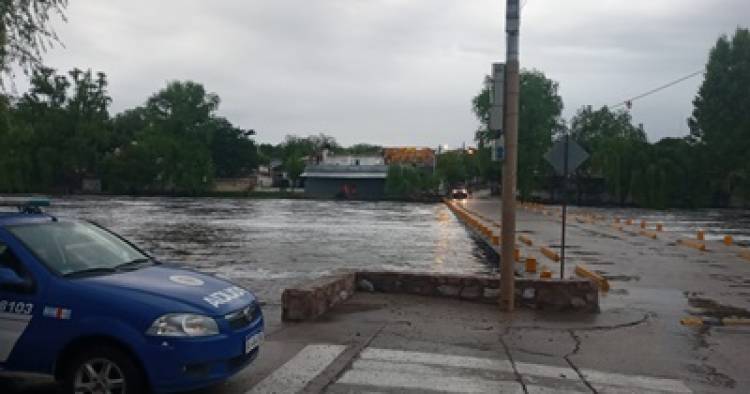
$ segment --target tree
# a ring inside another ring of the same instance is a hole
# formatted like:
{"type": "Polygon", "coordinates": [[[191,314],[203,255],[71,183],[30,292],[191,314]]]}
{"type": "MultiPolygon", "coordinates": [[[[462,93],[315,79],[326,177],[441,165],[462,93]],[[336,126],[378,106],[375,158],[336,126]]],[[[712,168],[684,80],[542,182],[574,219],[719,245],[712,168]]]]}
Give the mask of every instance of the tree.
{"type": "Polygon", "coordinates": [[[227,120],[223,118],[217,118],[215,121],[215,128],[211,143],[212,158],[215,168],[215,176],[220,177],[229,178],[234,177],[247,176],[259,165],[258,151],[254,141],[250,138],[255,134],[253,130],[245,130],[235,127],[227,120]]]}
{"type": "Polygon", "coordinates": [[[434,175],[423,169],[408,165],[392,165],[388,167],[385,186],[385,195],[391,198],[406,199],[416,199],[425,195],[434,195],[438,185],[438,180],[434,175]]]}
{"type": "MultiPolygon", "coordinates": [[[[207,92],[201,84],[190,81],[173,81],[146,101],[146,105],[124,113],[115,120],[118,140],[126,143],[109,157],[107,183],[114,191],[134,193],[146,192],[153,193],[199,193],[209,189],[216,171],[214,159],[224,154],[235,157],[247,154],[247,141],[238,141],[246,136],[226,120],[215,115],[220,101],[217,95],[207,92]],[[227,146],[239,142],[238,150],[227,146]],[[127,127],[138,127],[133,132],[127,127]]],[[[247,160],[242,157],[238,163],[220,162],[222,174],[235,174],[255,165],[254,159],[248,156],[247,160]]],[[[255,153],[254,143],[251,150],[255,153]]]]}
{"type": "Polygon", "coordinates": [[[27,75],[41,67],[41,56],[44,51],[55,43],[59,41],[57,35],[49,25],[52,17],[56,15],[65,21],[64,10],[68,5],[68,0],[0,0],[0,64],[3,74],[12,76],[12,66],[16,63],[27,75]]]}
{"type": "Polygon", "coordinates": [[[346,153],[354,155],[376,155],[380,154],[383,150],[383,146],[364,143],[359,143],[343,149],[346,153]]]}
{"type": "Polygon", "coordinates": [[[466,168],[463,151],[449,151],[439,155],[437,159],[437,172],[440,178],[450,187],[461,184],[464,184],[468,179],[468,172],[466,168]]]}
{"type": "Polygon", "coordinates": [[[715,186],[718,197],[716,202],[725,205],[733,195],[738,194],[746,200],[750,198],[750,161],[747,152],[750,152],[750,85],[750,29],[738,28],[731,39],[726,36],[720,37],[710,52],[704,80],[693,102],[694,108],[692,116],[688,121],[693,139],[704,145],[710,156],[709,178],[721,181],[715,186]]]}
{"type": "Polygon", "coordinates": [[[67,191],[80,189],[82,179],[89,176],[96,177],[101,174],[101,166],[105,153],[112,148],[110,120],[108,110],[111,100],[107,92],[107,79],[104,73],[94,73],[90,70],[73,69],[66,75],[59,75],[53,69],[42,67],[32,73],[30,90],[19,99],[12,111],[12,130],[7,130],[6,138],[13,140],[15,160],[18,166],[25,166],[16,170],[23,174],[31,168],[34,175],[28,179],[17,178],[13,183],[17,186],[23,184],[23,189],[34,191],[58,190],[67,191]]]}
{"type": "Polygon", "coordinates": [[[305,162],[299,154],[295,153],[285,158],[282,165],[284,169],[287,173],[287,177],[290,179],[292,188],[293,189],[304,170],[305,166],[305,162]]]}
{"type": "MultiPolygon", "coordinates": [[[[564,126],[561,116],[563,105],[563,101],[558,92],[558,83],[547,78],[542,72],[535,70],[521,72],[520,89],[519,137],[518,144],[518,188],[522,198],[527,198],[533,190],[539,187],[548,172],[548,167],[543,158],[552,143],[553,136],[561,131],[564,126]]],[[[485,87],[472,99],[472,108],[480,123],[480,127],[477,131],[475,137],[478,142],[480,149],[488,144],[491,138],[488,130],[490,103],[489,84],[485,83],[485,87]]],[[[497,177],[497,171],[491,168],[483,168],[481,173],[497,177]]],[[[491,165],[491,161],[482,161],[484,165],[491,165]]]]}
{"type": "Polygon", "coordinates": [[[608,190],[617,200],[620,204],[624,204],[630,195],[633,187],[648,187],[642,182],[634,182],[633,177],[637,167],[641,163],[648,162],[648,145],[645,132],[641,127],[637,127],[632,124],[630,115],[625,111],[612,111],[606,106],[596,110],[589,106],[585,106],[578,111],[571,121],[570,131],[571,137],[590,153],[590,159],[582,165],[576,173],[580,191],[581,180],[599,176],[604,177],[608,190]]]}

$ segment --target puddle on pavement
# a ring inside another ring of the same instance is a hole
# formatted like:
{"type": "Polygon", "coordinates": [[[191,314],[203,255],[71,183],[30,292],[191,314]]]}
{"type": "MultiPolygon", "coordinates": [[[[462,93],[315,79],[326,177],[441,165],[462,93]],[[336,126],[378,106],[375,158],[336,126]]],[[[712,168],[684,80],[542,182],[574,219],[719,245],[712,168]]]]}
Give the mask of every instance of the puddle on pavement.
{"type": "Polygon", "coordinates": [[[720,304],[713,300],[705,298],[688,296],[688,304],[693,308],[697,308],[691,312],[691,314],[719,319],[727,317],[750,318],[750,311],[745,309],[722,304],[720,304]]]}
{"type": "Polygon", "coordinates": [[[602,273],[602,274],[607,280],[612,281],[628,282],[633,281],[640,281],[640,276],[618,275],[607,275],[606,273],[602,273]]]}
{"type": "Polygon", "coordinates": [[[601,255],[601,253],[592,251],[579,250],[571,253],[571,255],[580,256],[597,256],[601,255]]]}

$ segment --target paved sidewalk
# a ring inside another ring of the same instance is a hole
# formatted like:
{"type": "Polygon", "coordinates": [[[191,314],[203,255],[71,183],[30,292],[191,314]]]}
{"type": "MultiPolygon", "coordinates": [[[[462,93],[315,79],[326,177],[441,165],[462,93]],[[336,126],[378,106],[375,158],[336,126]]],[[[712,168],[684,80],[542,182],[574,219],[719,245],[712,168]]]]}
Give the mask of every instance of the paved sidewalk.
{"type": "Polygon", "coordinates": [[[425,297],[359,293],[318,321],[283,325],[270,334],[259,363],[221,387],[205,391],[212,393],[320,392],[337,393],[361,392],[414,393],[445,392],[562,393],[622,392],[645,393],[732,392],[721,388],[706,386],[697,381],[692,374],[667,361],[672,355],[657,359],[639,349],[639,342],[652,331],[650,317],[640,312],[620,310],[605,312],[598,315],[538,314],[532,311],[518,311],[512,315],[500,313],[496,306],[425,297]],[[613,354],[622,344],[615,343],[599,348],[598,358],[578,357],[589,335],[607,333],[630,345],[630,351],[613,354]]]}

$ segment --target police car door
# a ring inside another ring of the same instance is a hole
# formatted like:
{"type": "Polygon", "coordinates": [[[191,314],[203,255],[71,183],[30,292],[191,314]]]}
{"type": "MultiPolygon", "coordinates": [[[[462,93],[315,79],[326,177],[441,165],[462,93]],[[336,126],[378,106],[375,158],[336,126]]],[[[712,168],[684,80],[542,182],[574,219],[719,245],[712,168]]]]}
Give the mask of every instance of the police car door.
{"type": "Polygon", "coordinates": [[[26,330],[31,320],[35,305],[34,281],[29,271],[25,268],[23,263],[3,241],[0,235],[0,370],[4,368],[6,363],[19,339],[26,330]]]}

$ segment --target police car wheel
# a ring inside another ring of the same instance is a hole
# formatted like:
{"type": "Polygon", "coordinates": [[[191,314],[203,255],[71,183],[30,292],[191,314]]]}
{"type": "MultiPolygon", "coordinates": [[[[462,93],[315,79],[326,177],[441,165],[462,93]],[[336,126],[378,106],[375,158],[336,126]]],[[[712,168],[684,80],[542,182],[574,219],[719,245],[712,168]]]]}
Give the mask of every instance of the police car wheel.
{"type": "Polygon", "coordinates": [[[140,370],[134,361],[128,355],[116,348],[102,346],[95,349],[85,350],[72,358],[64,377],[64,389],[65,393],[86,394],[125,394],[146,392],[145,380],[140,370]]]}

